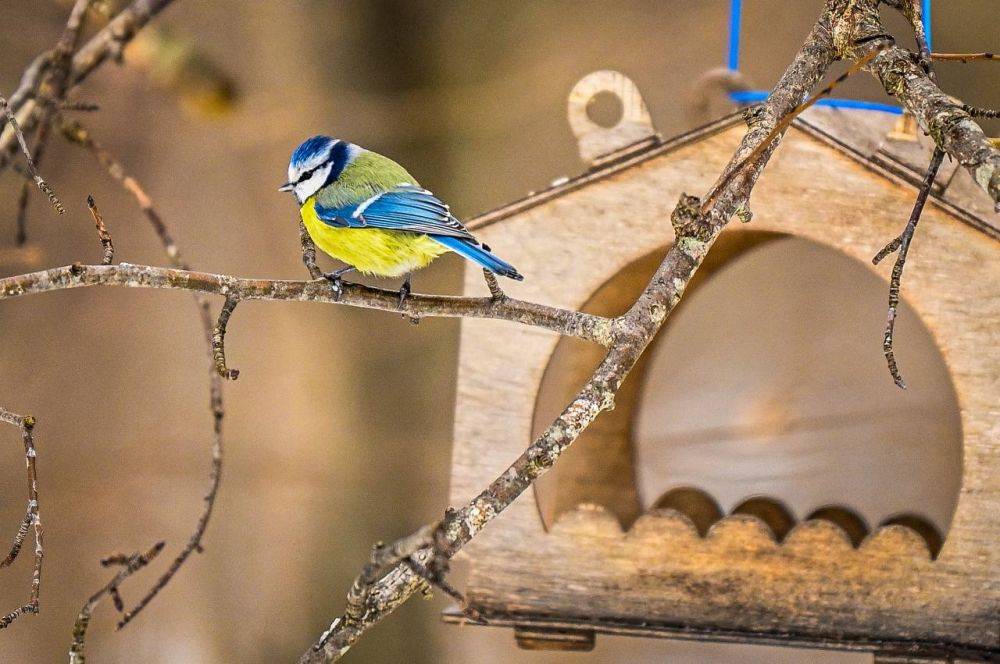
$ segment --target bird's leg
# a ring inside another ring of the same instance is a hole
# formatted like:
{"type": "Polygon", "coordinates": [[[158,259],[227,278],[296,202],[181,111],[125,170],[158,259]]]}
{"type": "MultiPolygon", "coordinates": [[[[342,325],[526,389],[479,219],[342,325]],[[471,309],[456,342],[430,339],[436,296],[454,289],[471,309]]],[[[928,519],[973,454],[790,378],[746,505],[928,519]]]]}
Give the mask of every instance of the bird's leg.
{"type": "Polygon", "coordinates": [[[406,274],[405,280],[399,291],[399,308],[402,309],[406,300],[411,292],[411,281],[412,273],[406,274]]]}
{"type": "Polygon", "coordinates": [[[487,285],[491,294],[491,298],[495,301],[501,301],[506,298],[506,295],[500,286],[494,273],[489,270],[484,268],[483,271],[487,285]]]}
{"type": "Polygon", "coordinates": [[[343,283],[342,276],[356,269],[352,266],[347,266],[328,273],[323,273],[323,277],[329,280],[338,300],[342,294],[343,290],[343,283]]]}

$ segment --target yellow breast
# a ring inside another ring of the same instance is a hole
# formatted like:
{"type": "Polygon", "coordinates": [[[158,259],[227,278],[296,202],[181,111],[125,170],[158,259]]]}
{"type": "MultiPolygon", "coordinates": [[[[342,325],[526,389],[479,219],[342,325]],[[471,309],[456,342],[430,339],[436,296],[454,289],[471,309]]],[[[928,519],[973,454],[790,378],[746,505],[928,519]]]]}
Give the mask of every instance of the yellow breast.
{"type": "Polygon", "coordinates": [[[420,234],[369,228],[338,228],[327,225],[315,213],[314,199],[310,197],[300,209],[304,224],[314,243],[324,252],[366,274],[383,277],[399,277],[426,266],[448,249],[426,235],[420,234]]]}

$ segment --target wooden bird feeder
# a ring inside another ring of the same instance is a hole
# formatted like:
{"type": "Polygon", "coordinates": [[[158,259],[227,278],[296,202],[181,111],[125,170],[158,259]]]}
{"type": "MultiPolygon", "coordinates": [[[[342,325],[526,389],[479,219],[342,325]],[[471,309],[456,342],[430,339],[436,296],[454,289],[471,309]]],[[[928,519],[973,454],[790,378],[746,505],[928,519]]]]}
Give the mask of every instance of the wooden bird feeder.
{"type": "MultiPolygon", "coordinates": [[[[931,146],[888,113],[813,108],[793,124],[752,195],[753,220],[727,227],[668,323],[620,391],[615,410],[602,415],[544,478],[462,552],[469,561],[468,600],[494,625],[511,626],[523,647],[588,649],[597,633],[621,634],[873,651],[878,661],[987,660],[1000,657],[1000,440],[998,423],[1000,236],[991,202],[962,168],[942,167],[907,262],[895,353],[911,389],[898,390],[887,373],[880,348],[891,265],[872,266],[872,256],[905,225],[931,146]]],[[[514,296],[614,316],[631,304],[673,240],[669,214],[682,193],[707,192],[746,130],[738,114],[665,141],[658,136],[634,83],[614,71],[584,77],[569,97],[569,121],[589,170],[472,221],[477,233],[527,276],[514,296]],[[608,91],[621,100],[620,122],[607,129],[590,120],[588,103],[608,91]]],[[[540,330],[496,321],[462,320],[451,495],[452,504],[463,504],[494,479],[567,404],[602,356],[602,349],[540,330]]],[[[466,274],[466,292],[480,292],[482,275],[472,268],[466,274]]]]}

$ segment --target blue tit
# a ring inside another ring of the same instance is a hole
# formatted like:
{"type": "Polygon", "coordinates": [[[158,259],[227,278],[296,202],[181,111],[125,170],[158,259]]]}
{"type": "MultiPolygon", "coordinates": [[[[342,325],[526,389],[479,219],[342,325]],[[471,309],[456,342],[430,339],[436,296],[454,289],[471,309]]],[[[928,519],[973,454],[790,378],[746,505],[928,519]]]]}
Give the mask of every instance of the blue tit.
{"type": "Polygon", "coordinates": [[[293,193],[300,207],[301,218],[313,242],[324,252],[349,266],[326,275],[338,285],[341,276],[351,270],[381,277],[405,277],[401,298],[407,297],[411,272],[426,266],[443,253],[452,251],[496,274],[518,280],[524,279],[515,268],[493,254],[488,246],[482,244],[450,213],[449,207],[420,185],[404,168],[391,159],[348,142],[324,136],[314,136],[301,143],[292,154],[288,168],[288,181],[279,190],[293,193]]]}

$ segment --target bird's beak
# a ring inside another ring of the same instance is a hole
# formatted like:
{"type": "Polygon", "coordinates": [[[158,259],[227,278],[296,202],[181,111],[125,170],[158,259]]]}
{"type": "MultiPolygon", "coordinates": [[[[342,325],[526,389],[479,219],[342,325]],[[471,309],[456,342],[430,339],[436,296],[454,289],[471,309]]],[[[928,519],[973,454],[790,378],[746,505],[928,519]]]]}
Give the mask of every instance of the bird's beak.
{"type": "Polygon", "coordinates": [[[292,182],[289,182],[282,185],[278,188],[278,191],[283,192],[289,192],[293,190],[296,184],[292,182]]]}

